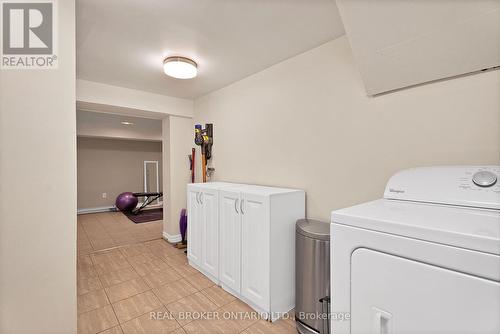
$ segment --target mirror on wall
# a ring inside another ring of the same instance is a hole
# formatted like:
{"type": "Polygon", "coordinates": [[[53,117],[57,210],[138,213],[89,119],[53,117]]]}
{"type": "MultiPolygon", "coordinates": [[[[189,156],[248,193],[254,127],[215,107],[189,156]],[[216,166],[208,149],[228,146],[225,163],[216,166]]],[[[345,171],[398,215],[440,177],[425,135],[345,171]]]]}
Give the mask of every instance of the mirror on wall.
{"type": "MultiPolygon", "coordinates": [[[[144,161],[144,192],[160,192],[159,167],[159,161],[144,161]]],[[[160,200],[156,200],[156,204],[160,204],[160,200]]]]}

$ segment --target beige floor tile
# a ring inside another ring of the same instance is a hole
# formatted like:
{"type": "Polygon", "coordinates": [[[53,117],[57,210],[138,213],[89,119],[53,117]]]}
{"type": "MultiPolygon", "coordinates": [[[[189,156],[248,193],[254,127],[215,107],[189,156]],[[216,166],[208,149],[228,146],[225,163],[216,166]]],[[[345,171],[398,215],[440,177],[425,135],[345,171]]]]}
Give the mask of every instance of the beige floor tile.
{"type": "Polygon", "coordinates": [[[90,241],[89,241],[86,236],[85,238],[78,238],[77,241],[77,247],[81,249],[87,249],[92,248],[90,241]]]}
{"type": "Polygon", "coordinates": [[[99,241],[104,240],[111,239],[111,236],[107,233],[105,229],[100,226],[99,227],[94,228],[90,229],[86,227],[85,232],[89,241],[93,242],[94,241],[99,241]]]}
{"type": "Polygon", "coordinates": [[[242,330],[248,327],[257,322],[260,318],[260,314],[254,310],[249,306],[237,298],[236,300],[220,308],[218,312],[223,312],[223,314],[230,316],[230,319],[236,321],[242,330]]]}
{"type": "Polygon", "coordinates": [[[297,333],[296,328],[290,325],[282,320],[277,321],[273,323],[263,320],[259,320],[258,322],[247,328],[244,333],[247,334],[293,334],[297,333]]]}
{"type": "Polygon", "coordinates": [[[166,284],[153,290],[154,292],[160,299],[165,305],[197,292],[197,290],[184,279],[182,279],[166,284]]]}
{"type": "Polygon", "coordinates": [[[146,233],[142,232],[143,233],[135,233],[133,234],[133,238],[138,242],[143,242],[151,240],[157,239],[157,236],[150,233],[146,233]]]}
{"type": "Polygon", "coordinates": [[[150,262],[159,261],[163,262],[161,259],[150,252],[145,252],[147,253],[142,253],[134,256],[128,257],[127,260],[130,264],[135,265],[133,264],[138,264],[150,262]]]}
{"type": "Polygon", "coordinates": [[[152,291],[146,291],[146,292],[139,294],[112,304],[113,308],[118,319],[120,323],[125,322],[148,312],[162,307],[160,300],[156,297],[152,291]]]}
{"type": "Polygon", "coordinates": [[[106,233],[103,227],[100,222],[90,222],[83,224],[83,227],[87,236],[90,238],[91,237],[97,237],[95,238],[103,237],[101,236],[106,233]]]}
{"type": "Polygon", "coordinates": [[[102,289],[103,287],[98,277],[89,277],[87,278],[81,278],[77,279],[77,291],[78,295],[86,294],[86,293],[97,290],[102,289]]]}
{"type": "Polygon", "coordinates": [[[158,240],[154,240],[146,242],[145,241],[145,246],[149,248],[149,249],[153,251],[153,250],[168,249],[173,247],[173,246],[163,239],[156,239],[158,240]]]}
{"type": "Polygon", "coordinates": [[[202,290],[212,286],[214,285],[214,282],[213,282],[201,273],[196,273],[192,275],[190,275],[185,277],[186,280],[198,290],[202,290]]]}
{"type": "Polygon", "coordinates": [[[154,222],[148,223],[146,227],[148,231],[152,232],[150,233],[161,234],[163,231],[163,221],[158,221],[154,222]]]}
{"type": "Polygon", "coordinates": [[[100,334],[123,334],[123,331],[122,331],[120,326],[115,326],[117,327],[114,327],[99,333],[100,334]]]}
{"type": "Polygon", "coordinates": [[[235,297],[221,288],[215,285],[201,291],[201,293],[202,293],[206,296],[214,303],[219,307],[221,307],[237,299],[235,297]]]}
{"type": "Polygon", "coordinates": [[[117,301],[128,298],[132,296],[146,291],[150,289],[148,285],[141,278],[137,278],[109,287],[105,288],[106,293],[108,296],[111,303],[115,303],[117,301]]]}
{"type": "Polygon", "coordinates": [[[77,247],[77,255],[86,255],[90,254],[94,251],[93,248],[88,248],[82,249],[77,247]]]}
{"type": "Polygon", "coordinates": [[[101,225],[107,233],[111,235],[114,233],[117,233],[128,230],[119,222],[115,221],[110,221],[112,222],[108,222],[102,223],[101,221],[101,225]]]}
{"type": "Polygon", "coordinates": [[[166,240],[162,239],[157,239],[159,240],[150,241],[145,243],[145,246],[149,247],[156,246],[169,246],[168,242],[166,240]]]}
{"type": "Polygon", "coordinates": [[[179,250],[173,247],[157,247],[159,248],[154,248],[149,250],[155,255],[162,259],[164,259],[171,256],[180,255],[179,250]]]}
{"type": "Polygon", "coordinates": [[[108,298],[107,298],[106,294],[103,289],[94,291],[78,296],[77,301],[78,313],[82,313],[97,309],[109,304],[108,298]]]}
{"type": "Polygon", "coordinates": [[[149,253],[151,251],[143,244],[135,244],[133,245],[129,245],[121,247],[120,250],[122,253],[126,258],[131,257],[145,253],[149,253]]]}
{"type": "Polygon", "coordinates": [[[182,278],[176,271],[171,268],[168,269],[163,271],[157,272],[153,272],[144,276],[142,277],[151,288],[158,287],[165,284],[178,280],[182,278]]]}
{"type": "Polygon", "coordinates": [[[164,259],[167,264],[172,265],[181,265],[186,264],[188,263],[187,256],[183,254],[179,254],[177,255],[169,256],[164,259]]]}
{"type": "MultiPolygon", "coordinates": [[[[86,248],[91,247],[91,245],[87,237],[83,234],[78,235],[77,233],[78,236],[77,239],[77,246],[79,247],[86,248]],[[84,236],[81,236],[82,235],[84,236]]],[[[76,232],[78,233],[80,232],[76,232]]]]}
{"type": "Polygon", "coordinates": [[[112,217],[111,216],[109,221],[101,221],[101,225],[104,229],[108,231],[109,230],[113,231],[117,230],[121,230],[123,228],[119,221],[117,221],[112,217]]]}
{"type": "Polygon", "coordinates": [[[132,267],[126,267],[128,268],[121,269],[104,274],[100,275],[99,277],[104,287],[108,287],[121,283],[128,281],[135,278],[138,278],[139,276],[132,267]]]}
{"type": "Polygon", "coordinates": [[[120,334],[143,333],[172,333],[176,334],[197,333],[213,333],[280,334],[295,333],[295,323],[293,318],[271,323],[258,319],[258,314],[247,305],[215,285],[212,281],[187,264],[187,259],[183,250],[179,250],[161,238],[162,222],[142,224],[134,224],[120,213],[102,213],[104,214],[78,216],[78,235],[79,254],[91,254],[78,257],[77,265],[78,279],[79,333],[120,334]],[[180,317],[182,311],[185,318],[187,314],[195,312],[206,312],[219,315],[219,319],[206,319],[189,321],[180,317]],[[163,310],[168,314],[173,313],[179,319],[150,320],[152,310],[163,310]],[[120,247],[96,252],[92,246],[103,247],[111,240],[120,247]],[[110,305],[103,306],[102,292],[104,287],[106,302],[113,303],[112,314],[106,312],[110,305]],[[92,317],[94,324],[86,324],[92,317]],[[181,329],[179,322],[186,327],[181,329]],[[226,320],[227,314],[232,316],[226,320]],[[165,304],[166,308],[162,307],[161,303],[165,304]],[[121,327],[117,324],[120,319],[121,327]],[[142,240],[148,241],[137,243],[142,240]]]}
{"type": "Polygon", "coordinates": [[[105,307],[84,313],[78,315],[78,334],[94,334],[99,333],[103,331],[118,325],[118,322],[110,305],[105,306],[105,307]]]}
{"type": "Polygon", "coordinates": [[[222,334],[235,334],[239,333],[243,330],[236,321],[230,320],[226,320],[222,318],[218,319],[206,320],[208,319],[200,320],[196,320],[191,322],[187,324],[183,327],[186,333],[191,334],[215,334],[213,333],[222,334]]]}
{"type": "Polygon", "coordinates": [[[157,240],[161,240],[162,236],[162,221],[143,224],[136,224],[132,222],[120,212],[105,212],[105,213],[78,215],[77,232],[77,238],[78,242],[77,247],[78,254],[88,254],[98,250],[103,250],[118,246],[122,246],[143,241],[157,240]]]}
{"type": "Polygon", "coordinates": [[[166,263],[158,259],[154,259],[150,261],[142,263],[133,263],[132,265],[133,267],[140,276],[144,276],[149,274],[153,272],[159,272],[167,270],[171,269],[170,268],[166,263]]]}
{"type": "Polygon", "coordinates": [[[210,301],[206,296],[199,292],[181,299],[175,302],[171,303],[166,306],[169,312],[174,316],[181,326],[183,326],[188,323],[194,320],[199,319],[201,314],[214,311],[218,308],[217,305],[210,301]]]}
{"type": "Polygon", "coordinates": [[[152,313],[149,312],[139,317],[125,323],[121,325],[124,332],[124,334],[164,334],[171,333],[175,331],[180,328],[180,327],[176,320],[172,317],[168,315],[168,311],[164,308],[161,308],[154,311],[153,312],[156,318],[152,317],[152,313]]]}
{"type": "Polygon", "coordinates": [[[90,255],[83,255],[77,257],[77,268],[82,267],[88,266],[92,266],[93,264],[92,260],[91,259],[90,255]]]}
{"type": "Polygon", "coordinates": [[[195,269],[188,264],[184,264],[182,265],[178,265],[170,266],[178,273],[183,277],[186,277],[200,272],[195,269]]]}
{"type": "Polygon", "coordinates": [[[77,241],[80,241],[82,239],[87,239],[87,236],[83,227],[80,223],[77,223],[77,241]]]}
{"type": "Polygon", "coordinates": [[[295,321],[295,311],[296,310],[292,309],[282,318],[282,322],[283,321],[289,325],[293,327],[295,327],[296,326],[295,321]]]}
{"type": "Polygon", "coordinates": [[[122,258],[124,259],[120,259],[102,263],[99,263],[95,265],[96,270],[99,275],[101,275],[115,271],[126,268],[130,268],[131,266],[129,262],[126,259],[122,258]]]}
{"type": "Polygon", "coordinates": [[[110,232],[110,236],[111,235],[113,240],[117,245],[121,245],[132,244],[136,242],[136,238],[134,236],[134,232],[132,231],[120,231],[118,232],[110,232]]]}
{"type": "Polygon", "coordinates": [[[101,264],[105,264],[109,262],[119,261],[124,259],[124,257],[121,252],[117,249],[113,249],[111,250],[103,251],[94,253],[90,255],[91,258],[94,264],[94,265],[101,264]]]}
{"type": "Polygon", "coordinates": [[[89,241],[88,244],[82,245],[84,244],[77,244],[77,254],[80,255],[84,255],[91,254],[94,250],[91,245],[89,241]]]}
{"type": "Polygon", "coordinates": [[[108,239],[90,239],[90,243],[91,243],[94,250],[102,250],[110,248],[117,246],[117,244],[115,241],[110,238],[108,239]]]}
{"type": "Polygon", "coordinates": [[[81,279],[93,277],[97,277],[98,275],[96,270],[94,266],[92,265],[77,265],[77,275],[78,279],[81,279]]]}

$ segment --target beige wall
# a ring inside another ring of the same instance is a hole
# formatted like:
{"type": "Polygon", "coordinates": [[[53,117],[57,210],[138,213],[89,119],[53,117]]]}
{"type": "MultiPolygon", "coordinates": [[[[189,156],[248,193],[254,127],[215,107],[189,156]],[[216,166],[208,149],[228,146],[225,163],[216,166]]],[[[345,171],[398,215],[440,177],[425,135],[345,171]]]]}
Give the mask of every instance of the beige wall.
{"type": "Polygon", "coordinates": [[[164,189],[168,189],[168,200],[164,202],[164,235],[170,241],[177,241],[179,234],[179,221],[180,211],[186,207],[186,186],[190,181],[189,159],[188,157],[191,153],[191,149],[194,145],[193,138],[193,120],[189,118],[171,116],[163,121],[163,141],[169,143],[169,145],[164,145],[163,152],[164,166],[164,189]]]}
{"type": "Polygon", "coordinates": [[[421,86],[373,98],[367,97],[347,41],[344,36],[196,100],[195,105],[195,123],[213,122],[215,135],[213,164],[216,169],[215,180],[221,180],[301,188],[307,190],[307,216],[329,221],[330,210],[381,197],[387,178],[398,170],[418,166],[453,164],[500,164],[500,71],[494,71],[421,86]]]}
{"type": "Polygon", "coordinates": [[[145,160],[159,161],[160,189],[162,189],[161,177],[162,167],[162,144],[158,142],[91,138],[79,137],[77,141],[78,203],[78,209],[93,208],[109,206],[113,206],[116,198],[119,194],[126,191],[137,192],[142,192],[144,188],[144,182],[143,165],[145,160]],[[102,193],[107,193],[107,199],[102,199],[102,193]]]}
{"type": "Polygon", "coordinates": [[[132,89],[79,79],[77,79],[76,86],[77,104],[81,110],[93,110],[103,112],[107,112],[142,117],[151,117],[161,119],[170,115],[186,117],[192,117],[193,113],[193,100],[187,99],[179,98],[132,89]]]}
{"type": "Polygon", "coordinates": [[[58,1],[58,32],[59,44],[58,51],[59,67],[53,70],[0,70],[0,320],[0,333],[17,334],[76,334],[76,122],[75,97],[75,0],[58,1]]]}

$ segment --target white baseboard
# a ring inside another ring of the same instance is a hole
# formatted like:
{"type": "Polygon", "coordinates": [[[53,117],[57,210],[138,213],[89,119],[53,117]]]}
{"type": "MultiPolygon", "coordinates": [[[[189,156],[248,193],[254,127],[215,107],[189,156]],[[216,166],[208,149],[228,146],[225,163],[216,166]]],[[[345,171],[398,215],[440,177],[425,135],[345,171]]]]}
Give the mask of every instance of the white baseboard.
{"type": "Polygon", "coordinates": [[[85,214],[92,213],[107,212],[112,211],[116,208],[113,206],[106,206],[104,207],[86,208],[79,209],[77,210],[77,214],[85,214]]]}
{"type": "Polygon", "coordinates": [[[163,231],[163,238],[169,242],[172,243],[177,243],[182,241],[182,239],[181,234],[171,235],[163,231]]]}
{"type": "MultiPolygon", "coordinates": [[[[101,207],[87,208],[77,209],[77,214],[83,214],[94,213],[107,212],[116,210],[116,206],[103,206],[105,207],[101,207]]],[[[152,204],[148,205],[146,209],[151,208],[158,208],[163,206],[163,202],[158,203],[160,204],[152,204]]],[[[138,208],[143,204],[141,203],[137,203],[139,204],[135,207],[138,208]]]]}

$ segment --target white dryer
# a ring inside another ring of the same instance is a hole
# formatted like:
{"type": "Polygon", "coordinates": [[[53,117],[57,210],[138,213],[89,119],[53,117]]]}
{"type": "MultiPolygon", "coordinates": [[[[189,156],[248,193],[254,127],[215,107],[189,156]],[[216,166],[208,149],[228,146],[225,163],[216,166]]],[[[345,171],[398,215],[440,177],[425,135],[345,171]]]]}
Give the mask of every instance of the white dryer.
{"type": "Polygon", "coordinates": [[[383,199],[370,202],[332,212],[331,237],[331,267],[332,315],[331,326],[333,334],[375,334],[421,334],[500,333],[500,180],[500,166],[457,166],[420,168],[403,171],[393,176],[388,182],[383,199]]]}

